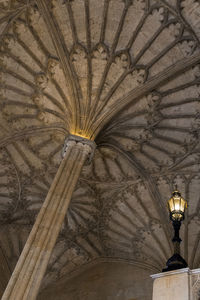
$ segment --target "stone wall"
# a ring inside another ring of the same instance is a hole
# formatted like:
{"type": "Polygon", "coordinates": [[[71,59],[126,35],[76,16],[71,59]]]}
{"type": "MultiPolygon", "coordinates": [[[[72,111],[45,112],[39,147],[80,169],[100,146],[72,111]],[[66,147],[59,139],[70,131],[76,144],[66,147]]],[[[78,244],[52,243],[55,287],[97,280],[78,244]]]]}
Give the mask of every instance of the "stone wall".
{"type": "Polygon", "coordinates": [[[152,300],[200,300],[200,269],[195,269],[191,270],[188,268],[180,269],[163,273],[155,274],[151,276],[154,280],[153,287],[153,295],[152,300]]]}
{"type": "Polygon", "coordinates": [[[148,300],[152,299],[152,279],[149,277],[150,271],[139,268],[133,265],[120,262],[101,262],[90,267],[86,270],[70,279],[63,278],[58,284],[55,284],[43,291],[42,291],[37,300],[60,300],[64,299],[71,300],[148,300]]]}
{"type": "Polygon", "coordinates": [[[190,283],[190,298],[193,300],[200,300],[200,269],[194,269],[196,270],[191,270],[190,283]]]}
{"type": "Polygon", "coordinates": [[[5,289],[9,279],[11,275],[11,272],[9,268],[7,260],[6,261],[4,253],[1,247],[0,248],[0,298],[1,298],[5,289]]]}

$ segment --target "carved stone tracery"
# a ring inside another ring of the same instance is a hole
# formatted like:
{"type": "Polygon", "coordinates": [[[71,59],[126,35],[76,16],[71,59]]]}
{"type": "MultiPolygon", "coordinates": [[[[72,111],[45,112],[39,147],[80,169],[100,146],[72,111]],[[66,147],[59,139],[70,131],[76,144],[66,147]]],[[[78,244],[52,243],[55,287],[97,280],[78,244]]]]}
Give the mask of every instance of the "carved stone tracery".
{"type": "MultiPolygon", "coordinates": [[[[90,165],[84,167],[70,206],[43,286],[57,280],[62,276],[79,269],[85,263],[102,256],[127,258],[139,262],[145,260],[155,269],[161,269],[171,251],[170,238],[170,226],[166,225],[168,219],[165,203],[176,181],[189,203],[188,216],[185,221],[183,252],[192,269],[200,266],[198,225],[199,221],[199,164],[199,65],[199,2],[195,1],[161,1],[87,1],[75,0],[69,1],[38,1],[38,7],[35,1],[3,1],[0,5],[0,139],[0,209],[0,218],[2,226],[21,224],[21,228],[32,225],[50,187],[61,160],[61,154],[65,137],[71,133],[80,135],[95,138],[97,149],[90,165]],[[44,8],[40,6],[44,2],[49,13],[45,17],[44,8]],[[62,253],[66,253],[66,260],[62,262],[62,253]],[[133,222],[139,216],[138,225],[133,222]],[[69,263],[72,254],[74,263],[69,263]]],[[[14,250],[17,243],[13,236],[12,230],[8,227],[10,244],[14,243],[14,250]]],[[[24,245],[21,235],[16,239],[24,245]]],[[[2,234],[2,244],[6,237],[2,234]]]]}

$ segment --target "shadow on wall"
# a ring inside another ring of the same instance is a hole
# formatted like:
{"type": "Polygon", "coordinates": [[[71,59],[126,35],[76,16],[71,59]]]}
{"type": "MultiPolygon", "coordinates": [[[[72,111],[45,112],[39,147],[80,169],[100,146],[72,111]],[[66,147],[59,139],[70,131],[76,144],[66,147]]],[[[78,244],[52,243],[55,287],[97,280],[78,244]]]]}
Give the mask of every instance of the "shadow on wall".
{"type": "Polygon", "coordinates": [[[99,262],[88,266],[85,270],[72,278],[68,279],[66,277],[61,279],[57,283],[50,286],[43,290],[38,297],[38,300],[79,300],[152,300],[152,289],[153,283],[151,278],[149,277],[152,272],[148,270],[142,269],[130,264],[122,262],[99,262]]]}

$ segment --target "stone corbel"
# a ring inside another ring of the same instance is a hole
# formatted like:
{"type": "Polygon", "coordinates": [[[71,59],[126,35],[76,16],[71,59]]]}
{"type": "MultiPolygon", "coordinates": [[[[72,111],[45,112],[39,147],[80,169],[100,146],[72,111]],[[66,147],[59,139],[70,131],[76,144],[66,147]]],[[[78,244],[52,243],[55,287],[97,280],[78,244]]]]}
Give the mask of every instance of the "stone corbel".
{"type": "Polygon", "coordinates": [[[65,140],[61,155],[63,159],[66,153],[67,147],[68,147],[70,143],[75,143],[79,144],[79,143],[83,145],[87,145],[90,149],[88,155],[88,157],[85,164],[87,165],[90,164],[93,158],[96,147],[96,143],[93,141],[83,137],[76,135],[75,135],[69,134],[65,140]]]}

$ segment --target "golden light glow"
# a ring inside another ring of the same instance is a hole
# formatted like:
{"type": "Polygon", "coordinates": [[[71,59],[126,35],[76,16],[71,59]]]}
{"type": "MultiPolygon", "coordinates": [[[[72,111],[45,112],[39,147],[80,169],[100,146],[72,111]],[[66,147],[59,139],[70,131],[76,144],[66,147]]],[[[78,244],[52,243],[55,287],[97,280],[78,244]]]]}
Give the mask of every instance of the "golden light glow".
{"type": "Polygon", "coordinates": [[[92,139],[90,134],[84,133],[79,130],[78,131],[76,130],[77,131],[73,131],[69,132],[73,135],[74,135],[90,140],[94,140],[92,139]]]}
{"type": "Polygon", "coordinates": [[[178,220],[180,221],[184,219],[184,214],[186,207],[187,209],[187,204],[186,200],[185,200],[181,197],[181,193],[178,191],[174,191],[173,194],[172,199],[171,197],[168,201],[168,206],[171,216],[173,220],[178,220]]]}

